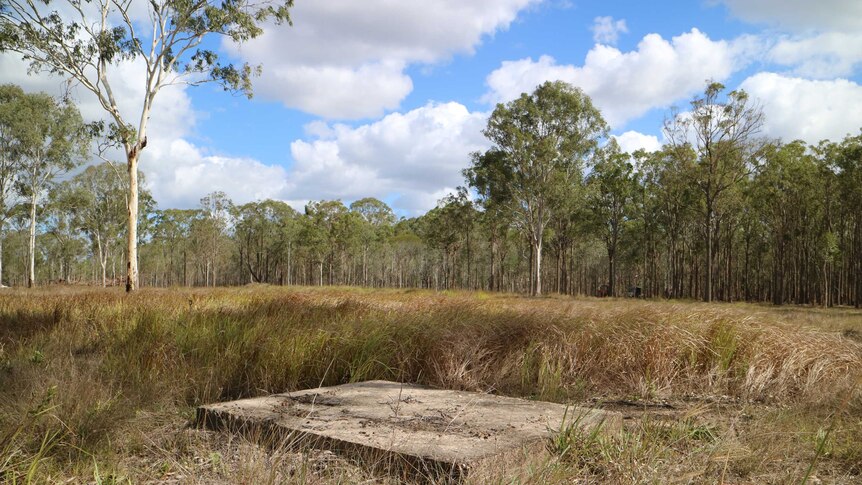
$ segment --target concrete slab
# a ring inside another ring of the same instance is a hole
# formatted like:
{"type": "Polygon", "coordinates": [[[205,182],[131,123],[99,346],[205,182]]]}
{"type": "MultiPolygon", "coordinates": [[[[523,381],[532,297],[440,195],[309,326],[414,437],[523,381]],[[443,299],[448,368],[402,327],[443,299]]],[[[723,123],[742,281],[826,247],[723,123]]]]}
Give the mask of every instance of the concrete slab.
{"type": "Polygon", "coordinates": [[[471,392],[434,389],[415,385],[384,381],[364,382],[201,406],[197,411],[198,425],[216,429],[228,428],[234,431],[251,432],[274,443],[318,447],[343,452],[367,464],[384,465],[389,471],[396,467],[404,473],[437,479],[441,476],[458,479],[483,462],[509,452],[520,452],[526,446],[540,444],[566,421],[589,431],[600,425],[602,432],[618,432],[622,425],[622,417],[619,413],[471,392]]]}

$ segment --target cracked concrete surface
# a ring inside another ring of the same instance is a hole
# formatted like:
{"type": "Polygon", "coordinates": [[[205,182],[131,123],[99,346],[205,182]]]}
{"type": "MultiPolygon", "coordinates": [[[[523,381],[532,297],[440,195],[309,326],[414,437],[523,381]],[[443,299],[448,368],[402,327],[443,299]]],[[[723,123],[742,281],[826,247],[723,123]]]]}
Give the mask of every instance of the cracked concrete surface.
{"type": "Polygon", "coordinates": [[[588,431],[600,425],[603,432],[616,432],[622,427],[621,413],[472,392],[444,390],[386,381],[363,382],[200,406],[197,415],[198,425],[218,429],[223,428],[254,433],[282,444],[305,445],[327,449],[379,463],[407,465],[400,468],[424,475],[462,477],[473,467],[489,459],[542,442],[560,428],[564,420],[588,431]]]}

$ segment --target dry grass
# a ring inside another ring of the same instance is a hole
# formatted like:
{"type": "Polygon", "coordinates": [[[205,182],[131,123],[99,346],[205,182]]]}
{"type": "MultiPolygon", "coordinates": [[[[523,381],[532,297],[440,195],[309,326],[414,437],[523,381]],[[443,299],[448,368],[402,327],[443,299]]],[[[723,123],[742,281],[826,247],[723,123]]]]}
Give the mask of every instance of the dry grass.
{"type": "Polygon", "coordinates": [[[821,480],[850,483],[862,476],[862,401],[862,313],[853,310],[789,309],[764,306],[552,298],[532,299],[506,295],[383,290],[254,287],[208,290],[145,290],[129,297],[117,291],[59,288],[31,291],[5,290],[0,296],[0,480],[11,482],[123,482],[170,481],[188,483],[355,482],[377,478],[366,469],[313,450],[264,449],[244,440],[186,428],[196,404],[368,379],[387,379],[620,409],[628,415],[626,430],[619,438],[570,436],[569,451],[535,454],[495,470],[481,480],[535,482],[604,481],[626,483],[678,480],[684,482],[799,482],[808,472],[821,480]]]}

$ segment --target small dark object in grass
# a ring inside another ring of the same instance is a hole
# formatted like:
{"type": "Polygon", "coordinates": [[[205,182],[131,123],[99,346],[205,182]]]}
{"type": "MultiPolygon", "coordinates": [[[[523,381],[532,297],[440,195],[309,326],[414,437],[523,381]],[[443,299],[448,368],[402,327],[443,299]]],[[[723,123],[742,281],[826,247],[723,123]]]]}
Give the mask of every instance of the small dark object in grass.
{"type": "Polygon", "coordinates": [[[862,334],[859,330],[853,329],[845,329],[842,333],[844,337],[850,338],[850,339],[862,342],[862,334]]]}

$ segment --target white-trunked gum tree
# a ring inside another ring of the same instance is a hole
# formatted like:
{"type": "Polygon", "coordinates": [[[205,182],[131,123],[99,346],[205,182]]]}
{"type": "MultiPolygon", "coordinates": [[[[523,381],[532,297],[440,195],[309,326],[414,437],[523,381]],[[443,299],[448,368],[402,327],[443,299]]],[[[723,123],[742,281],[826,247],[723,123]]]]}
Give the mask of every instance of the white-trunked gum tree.
{"type": "Polygon", "coordinates": [[[264,25],[290,24],[289,10],[293,0],[149,0],[41,0],[0,0],[0,51],[18,52],[29,63],[33,72],[45,71],[68,78],[92,93],[107,114],[124,152],[129,179],[127,207],[126,291],[134,291],[138,284],[137,230],[139,198],[138,163],[141,152],[147,145],[148,124],[156,97],[163,87],[179,84],[192,85],[215,83],[229,90],[252,96],[251,78],[262,68],[225,62],[206,40],[222,37],[241,44],[262,34],[264,25]],[[141,97],[131,109],[124,109],[112,86],[112,72],[128,61],[140,67],[141,82],[146,86],[141,97]]]}

